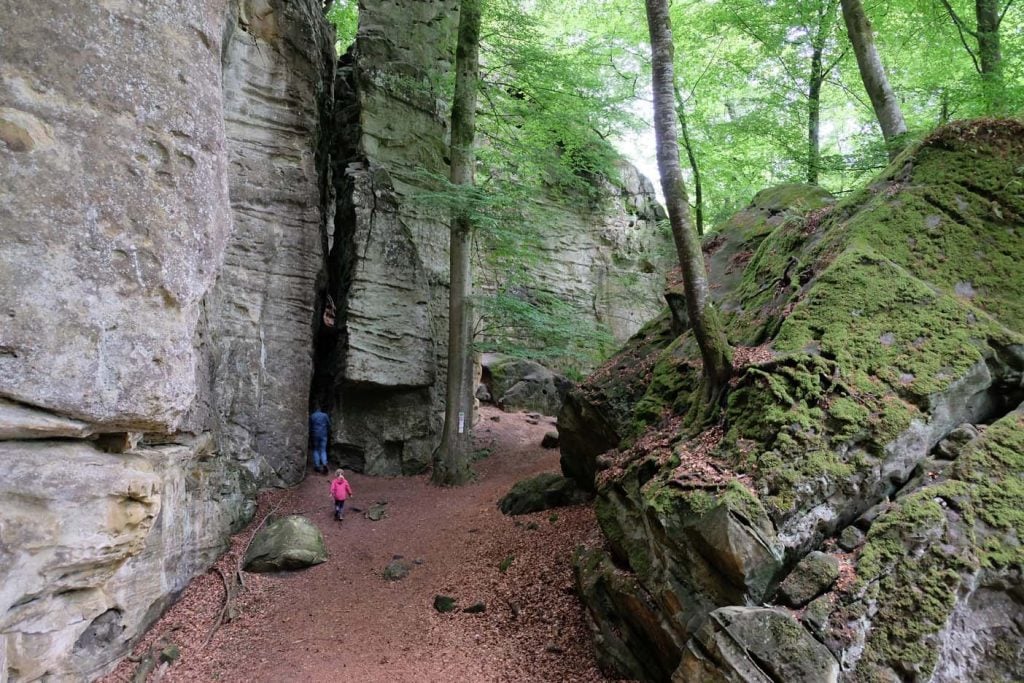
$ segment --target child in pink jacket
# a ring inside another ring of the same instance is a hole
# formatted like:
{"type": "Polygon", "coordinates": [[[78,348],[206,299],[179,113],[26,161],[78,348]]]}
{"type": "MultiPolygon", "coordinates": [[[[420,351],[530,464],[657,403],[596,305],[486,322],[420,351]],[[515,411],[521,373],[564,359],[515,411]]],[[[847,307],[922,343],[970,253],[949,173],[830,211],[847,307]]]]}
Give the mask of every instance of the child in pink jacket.
{"type": "Polygon", "coordinates": [[[337,476],[331,482],[331,493],[334,500],[335,512],[335,520],[341,520],[344,518],[343,511],[345,500],[352,495],[352,490],[350,485],[345,477],[342,469],[337,469],[335,475],[337,476]]]}

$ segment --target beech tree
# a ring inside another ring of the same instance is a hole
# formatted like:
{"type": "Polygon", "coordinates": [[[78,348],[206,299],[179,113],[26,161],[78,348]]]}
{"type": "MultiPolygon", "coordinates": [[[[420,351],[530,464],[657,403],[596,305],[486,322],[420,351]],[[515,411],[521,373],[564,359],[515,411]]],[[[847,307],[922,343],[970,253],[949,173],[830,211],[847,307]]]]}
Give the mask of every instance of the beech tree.
{"type": "Polygon", "coordinates": [[[975,28],[973,29],[960,17],[949,0],[941,0],[943,6],[956,27],[961,43],[970,56],[982,80],[983,90],[987,114],[999,113],[1005,110],[1006,99],[1000,39],[1000,27],[1014,0],[1007,0],[1003,6],[1002,0],[975,0],[975,28]],[[976,41],[976,47],[972,48],[968,35],[976,41]]]}
{"type": "MultiPolygon", "coordinates": [[[[450,237],[450,270],[448,360],[445,417],[441,441],[433,456],[432,483],[439,485],[457,485],[467,482],[472,474],[470,467],[473,400],[472,393],[473,378],[472,319],[470,296],[472,288],[471,257],[473,226],[470,210],[464,206],[456,206],[451,218],[450,237]]],[[[453,185],[466,187],[473,186],[475,161],[474,146],[476,98],[479,69],[479,47],[481,16],[481,0],[461,0],[455,63],[456,77],[451,119],[450,181],[453,185]]]]}
{"type": "Polygon", "coordinates": [[[873,30],[860,0],[841,0],[842,11],[848,34],[857,61],[860,74],[882,132],[891,160],[900,152],[907,129],[900,105],[890,85],[874,42],[873,30]]]}
{"type": "Polygon", "coordinates": [[[707,277],[700,242],[691,224],[688,201],[679,159],[679,148],[676,124],[674,61],[674,47],[667,0],[645,0],[652,58],[652,82],[657,163],[672,233],[683,277],[684,295],[691,329],[700,349],[704,367],[705,396],[714,407],[723,398],[732,370],[731,351],[710,297],[707,277]]]}

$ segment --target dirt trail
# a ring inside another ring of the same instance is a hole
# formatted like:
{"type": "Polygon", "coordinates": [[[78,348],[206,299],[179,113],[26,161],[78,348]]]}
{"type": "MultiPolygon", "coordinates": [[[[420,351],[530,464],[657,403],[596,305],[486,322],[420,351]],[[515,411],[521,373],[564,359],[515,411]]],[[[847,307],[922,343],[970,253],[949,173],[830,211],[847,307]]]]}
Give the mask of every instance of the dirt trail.
{"type": "MultiPolygon", "coordinates": [[[[238,601],[239,617],[219,629],[206,647],[202,647],[224,596],[220,576],[212,572],[195,580],[178,604],[148,633],[136,652],[163,638],[182,646],[182,656],[161,679],[167,681],[358,681],[364,683],[444,681],[601,681],[578,601],[573,595],[570,556],[574,547],[597,532],[591,507],[583,506],[513,518],[500,515],[495,503],[516,481],[539,472],[558,470],[558,452],[538,447],[544,433],[554,427],[548,417],[533,425],[524,414],[506,414],[485,406],[476,431],[477,442],[494,453],[476,464],[478,480],[462,488],[437,490],[424,478],[373,478],[350,473],[354,496],[350,505],[365,511],[373,503],[386,501],[387,516],[376,523],[350,509],[344,522],[334,521],[327,477],[311,473],[297,490],[273,494],[262,503],[263,510],[278,504],[277,514],[304,513],[322,529],[331,559],[305,571],[268,576],[246,575],[246,589],[238,601]],[[459,608],[484,602],[485,612],[440,614],[432,606],[436,593],[457,597],[459,608]],[[384,581],[381,571],[399,555],[412,569],[401,581],[384,581]],[[512,557],[505,573],[498,565],[512,557]]],[[[129,680],[133,665],[125,662],[108,680],[129,680]]],[[[244,532],[236,539],[233,552],[237,555],[249,535],[244,532]]],[[[231,556],[221,560],[228,572],[233,566],[231,556]]]]}

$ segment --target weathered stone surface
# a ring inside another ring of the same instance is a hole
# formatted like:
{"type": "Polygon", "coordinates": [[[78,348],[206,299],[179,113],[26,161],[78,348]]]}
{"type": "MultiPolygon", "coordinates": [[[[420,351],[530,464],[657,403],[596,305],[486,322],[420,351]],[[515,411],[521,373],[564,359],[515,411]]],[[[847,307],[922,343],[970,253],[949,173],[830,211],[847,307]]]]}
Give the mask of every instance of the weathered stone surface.
{"type": "Polygon", "coordinates": [[[855,526],[852,525],[845,528],[841,533],[837,540],[837,545],[844,551],[851,552],[863,543],[865,536],[863,532],[855,526]]]}
{"type": "Polygon", "coordinates": [[[534,361],[491,353],[482,355],[482,380],[487,387],[495,403],[504,410],[509,411],[521,410],[538,412],[547,415],[557,415],[561,408],[563,399],[571,383],[567,379],[534,361]]]}
{"type": "Polygon", "coordinates": [[[256,485],[295,481],[304,459],[314,277],[322,262],[324,195],[320,188],[318,99],[329,96],[332,42],[316,1],[233,0],[75,5],[48,1],[0,9],[6,19],[0,27],[0,181],[0,316],[0,526],[6,531],[0,553],[0,629],[5,665],[19,679],[86,680],[104,673],[196,574],[205,570],[253,513],[256,485]],[[54,41],[52,35],[73,35],[74,41],[54,41]],[[24,539],[9,543],[7,530],[24,539]]]}
{"type": "Polygon", "coordinates": [[[979,437],[979,431],[975,426],[970,424],[965,424],[958,427],[947,435],[935,448],[935,453],[936,457],[948,460],[954,460],[968,443],[979,437]]]}
{"type": "Polygon", "coordinates": [[[210,458],[205,444],[143,448],[124,454],[107,454],[85,443],[40,441],[0,443],[4,472],[0,479],[0,523],[5,531],[5,546],[0,552],[0,572],[6,577],[0,588],[0,630],[6,634],[8,666],[18,672],[18,680],[32,680],[45,674],[66,679],[88,678],[107,669],[196,573],[203,571],[226,546],[228,535],[250,519],[254,510],[255,485],[249,473],[226,459],[210,458]]]}
{"type": "Polygon", "coordinates": [[[552,508],[579,504],[589,500],[590,495],[578,488],[573,481],[555,473],[542,473],[533,478],[517,482],[509,492],[498,503],[499,510],[508,515],[517,515],[540,511],[552,508]]]}
{"type": "Polygon", "coordinates": [[[312,367],[312,338],[317,275],[323,264],[322,244],[326,231],[328,187],[321,188],[320,174],[326,172],[326,135],[321,132],[321,110],[331,97],[333,80],[333,33],[323,21],[318,3],[311,1],[243,0],[233,5],[223,44],[224,121],[229,165],[229,195],[233,224],[215,286],[205,302],[210,391],[209,399],[221,454],[243,462],[263,484],[288,485],[300,480],[306,463],[308,398],[312,367]]]}
{"type": "Polygon", "coordinates": [[[779,587],[779,595],[784,603],[792,607],[802,607],[818,596],[827,591],[839,577],[839,562],[834,556],[818,551],[813,551],[800,560],[779,587]]]}
{"type": "Polygon", "coordinates": [[[671,618],[644,588],[634,575],[618,568],[608,554],[599,549],[580,548],[573,562],[577,591],[583,598],[586,618],[594,637],[597,657],[604,667],[643,681],[666,681],[677,667],[685,640],[679,640],[677,627],[671,622],[671,618]]]}
{"type": "MultiPolygon", "coordinates": [[[[583,594],[600,637],[645,623],[668,629],[674,641],[694,635],[715,607],[760,604],[779,578],[777,570],[737,581],[720,544],[696,540],[694,526],[676,523],[684,499],[695,519],[712,518],[709,506],[730,479],[739,479],[758,502],[731,510],[730,518],[752,520],[751,509],[763,510],[763,537],[792,563],[854,524],[868,535],[860,547],[849,532],[839,580],[806,621],[842,662],[850,680],[1021,678],[1020,648],[999,648],[998,641],[1023,643],[1020,625],[1003,617],[1021,604],[1021,539],[1019,475],[1024,423],[1011,409],[1024,399],[1024,260],[1024,205],[1012,182],[1024,160],[1024,128],[1016,121],[984,121],[958,123],[933,134],[867,188],[836,207],[791,212],[744,249],[745,218],[706,244],[712,280],[727,283],[714,292],[728,336],[737,344],[737,369],[723,410],[725,430],[705,429],[686,414],[702,399],[699,357],[683,316],[655,322],[568,397],[561,422],[563,470],[596,485],[598,518],[617,567],[634,582],[629,595],[646,595],[657,619],[595,591],[583,594]],[[709,582],[694,551],[708,550],[726,570],[709,582]],[[597,458],[591,433],[624,439],[622,446],[597,458]],[[977,433],[960,425],[993,423],[977,433]]],[[[750,668],[751,660],[708,654],[711,640],[701,636],[686,646],[691,680],[822,680],[818,673],[792,672],[781,678],[750,668]]],[[[801,604],[833,581],[834,567],[825,582],[788,602],[801,604]]],[[[626,675],[655,678],[627,661],[626,675]]]]}
{"type": "Polygon", "coordinates": [[[771,609],[744,607],[727,607],[715,611],[688,643],[681,664],[672,677],[673,683],[770,683],[779,682],[836,683],[839,679],[839,664],[826,647],[817,641],[791,617],[771,609]]]}
{"type": "Polygon", "coordinates": [[[321,532],[315,524],[301,515],[290,515],[270,522],[256,534],[244,557],[244,569],[253,572],[267,572],[300,569],[319,564],[327,560],[327,552],[321,532]]]}
{"type": "Polygon", "coordinates": [[[874,522],[857,560],[856,573],[860,581],[841,604],[840,623],[851,629],[833,634],[833,648],[844,650],[844,666],[862,678],[891,678],[907,671],[920,671],[939,681],[970,680],[1015,680],[1024,675],[1024,658],[1020,644],[1024,642],[1024,626],[1020,619],[1024,597],[1020,568],[1024,558],[1024,520],[1012,510],[1022,510],[1024,495],[1019,485],[1024,472],[1024,405],[994,423],[962,450],[953,467],[942,477],[901,493],[893,505],[874,522]]]}
{"type": "MultiPolygon", "coordinates": [[[[594,179],[601,198],[595,203],[592,198],[555,195],[535,198],[535,209],[542,218],[539,260],[524,264],[527,271],[524,279],[533,285],[519,292],[527,300],[537,292],[551,295],[574,308],[575,324],[584,328],[588,323],[605,329],[618,342],[625,341],[664,307],[663,292],[667,275],[676,259],[671,234],[657,226],[666,216],[655,195],[653,184],[628,162],[621,159],[616,162],[611,178],[594,179]]],[[[500,267],[494,273],[485,265],[477,275],[481,291],[495,291],[507,284],[507,277],[500,267]]],[[[594,351],[589,348],[576,349],[585,357],[594,351]]],[[[515,338],[515,329],[503,331],[515,338]]],[[[528,348],[531,340],[519,339],[528,348]]]]}
{"type": "Polygon", "coordinates": [[[448,222],[444,212],[414,200],[413,195],[431,187],[426,173],[447,174],[445,136],[448,111],[436,83],[450,66],[454,23],[454,0],[431,0],[412,4],[383,0],[361,6],[359,32],[351,55],[345,58],[336,78],[335,137],[332,166],[337,202],[323,294],[338,304],[337,330],[318,339],[316,396],[330,408],[334,427],[330,457],[358,471],[389,475],[420,472],[426,467],[440,433],[446,360],[447,316],[448,222]]]}
{"type": "Polygon", "coordinates": [[[51,413],[0,399],[0,440],[63,438],[84,438],[92,435],[93,429],[88,423],[55,415],[51,413]]]}
{"type": "Polygon", "coordinates": [[[194,337],[202,299],[214,281],[230,228],[220,70],[224,2],[191,0],[133,4],[3,3],[4,26],[0,29],[0,97],[5,105],[0,117],[0,222],[5,228],[0,252],[0,312],[0,396],[109,429],[172,430],[190,407],[197,387],[194,337]],[[55,41],[52,36],[75,34],[75,42],[55,41]]]}

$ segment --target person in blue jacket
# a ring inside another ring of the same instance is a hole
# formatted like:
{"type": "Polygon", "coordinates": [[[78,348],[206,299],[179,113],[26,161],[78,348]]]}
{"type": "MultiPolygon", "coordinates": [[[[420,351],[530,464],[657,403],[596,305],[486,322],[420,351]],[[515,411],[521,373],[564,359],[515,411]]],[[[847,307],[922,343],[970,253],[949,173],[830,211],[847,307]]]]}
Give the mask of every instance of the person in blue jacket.
{"type": "Polygon", "coordinates": [[[327,461],[327,448],[330,426],[330,417],[318,407],[310,415],[309,422],[310,432],[314,446],[313,454],[314,468],[316,472],[325,474],[328,472],[327,461]]]}

